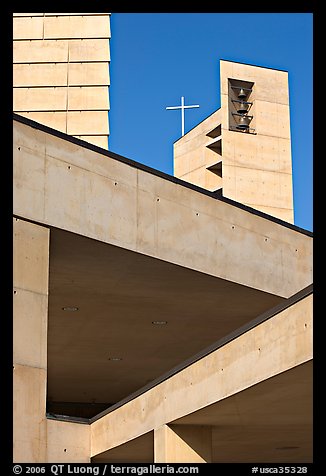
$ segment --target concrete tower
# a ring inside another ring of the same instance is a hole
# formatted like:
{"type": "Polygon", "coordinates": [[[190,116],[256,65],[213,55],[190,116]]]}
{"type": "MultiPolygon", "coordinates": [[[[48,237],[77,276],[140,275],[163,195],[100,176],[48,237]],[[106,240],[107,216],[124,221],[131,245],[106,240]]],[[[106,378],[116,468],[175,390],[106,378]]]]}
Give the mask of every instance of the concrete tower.
{"type": "Polygon", "coordinates": [[[286,221],[293,223],[292,169],[288,83],[288,72],[227,61],[221,60],[220,65],[221,107],[180,139],[174,145],[174,176],[212,191],[219,191],[224,196],[286,221]]]}
{"type": "Polygon", "coordinates": [[[13,110],[21,115],[104,148],[108,149],[109,121],[108,117],[109,105],[109,72],[110,52],[109,48],[110,30],[110,13],[15,13],[13,20],[13,64],[13,110]]]}

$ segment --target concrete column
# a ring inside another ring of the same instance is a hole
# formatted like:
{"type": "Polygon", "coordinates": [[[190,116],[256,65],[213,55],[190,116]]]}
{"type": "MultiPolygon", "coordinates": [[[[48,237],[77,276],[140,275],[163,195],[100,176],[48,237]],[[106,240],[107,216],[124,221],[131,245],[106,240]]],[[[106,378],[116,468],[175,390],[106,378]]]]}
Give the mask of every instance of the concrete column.
{"type": "Polygon", "coordinates": [[[49,229],[20,219],[14,219],[13,227],[14,237],[13,247],[14,251],[13,274],[14,281],[13,330],[13,369],[14,373],[13,398],[13,460],[16,463],[73,462],[88,463],[90,459],[90,426],[81,424],[47,420],[46,416],[47,356],[48,298],[49,252],[49,229]]]}
{"type": "Polygon", "coordinates": [[[163,425],[154,431],[154,463],[203,463],[212,461],[212,434],[211,427],[207,426],[193,425],[163,425]]]}
{"type": "Polygon", "coordinates": [[[14,287],[13,322],[13,369],[14,373],[13,426],[14,447],[13,456],[14,462],[46,462],[47,431],[46,416],[47,321],[48,297],[49,243],[49,229],[18,219],[14,219],[13,227],[14,237],[13,247],[14,251],[13,272],[14,287]]]}

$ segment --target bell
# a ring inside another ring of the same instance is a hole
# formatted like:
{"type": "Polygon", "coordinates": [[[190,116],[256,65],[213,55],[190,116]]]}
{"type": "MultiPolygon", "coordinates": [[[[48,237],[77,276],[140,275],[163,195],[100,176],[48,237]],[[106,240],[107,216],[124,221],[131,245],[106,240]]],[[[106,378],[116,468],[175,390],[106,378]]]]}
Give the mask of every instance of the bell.
{"type": "Polygon", "coordinates": [[[238,98],[241,99],[247,98],[246,97],[247,95],[246,94],[244,90],[244,89],[241,88],[238,94],[238,98]]]}
{"type": "Polygon", "coordinates": [[[237,107],[237,112],[242,114],[248,112],[249,106],[250,105],[245,102],[241,101],[242,102],[237,103],[236,109],[237,107]]]}
{"type": "Polygon", "coordinates": [[[237,129],[244,130],[248,130],[249,128],[250,118],[247,116],[241,116],[239,122],[236,126],[237,129]]]}

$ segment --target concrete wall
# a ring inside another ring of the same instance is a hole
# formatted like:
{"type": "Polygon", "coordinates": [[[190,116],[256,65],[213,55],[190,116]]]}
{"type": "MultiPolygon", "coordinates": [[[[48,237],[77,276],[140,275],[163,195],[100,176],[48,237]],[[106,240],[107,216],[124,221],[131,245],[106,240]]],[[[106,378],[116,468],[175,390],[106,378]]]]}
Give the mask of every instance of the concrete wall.
{"type": "Polygon", "coordinates": [[[164,425],[154,430],[154,463],[161,463],[174,462],[183,463],[199,463],[212,462],[212,432],[210,427],[206,426],[197,426],[187,425],[183,427],[175,425],[164,425]]]}
{"type": "Polygon", "coordinates": [[[22,220],[14,219],[14,260],[13,264],[14,280],[14,321],[13,326],[14,340],[13,344],[14,400],[13,404],[14,408],[13,434],[14,438],[14,461],[42,461],[46,460],[46,434],[47,430],[45,414],[46,398],[46,378],[47,356],[46,348],[47,336],[48,275],[49,253],[49,229],[31,224],[22,220]]]}
{"type": "Polygon", "coordinates": [[[128,165],[24,124],[15,122],[14,129],[14,211],[16,215],[135,251],[228,280],[287,298],[312,283],[312,239],[308,236],[259,216],[159,177],[151,173],[128,165]]]}
{"type": "Polygon", "coordinates": [[[174,175],[179,178],[212,191],[219,190],[222,186],[222,178],[218,175],[207,168],[222,159],[222,155],[207,146],[216,141],[216,137],[210,137],[208,134],[215,129],[217,125],[221,123],[221,110],[218,110],[199,124],[174,144],[174,175]]]}
{"type": "Polygon", "coordinates": [[[223,196],[228,197],[286,221],[293,223],[293,202],[292,179],[291,144],[288,88],[288,76],[287,72],[226,61],[220,61],[221,94],[221,108],[180,139],[174,145],[174,175],[212,191],[222,188],[223,196]],[[249,99],[253,104],[249,114],[254,115],[250,126],[255,129],[249,133],[238,132],[230,129],[229,119],[230,115],[229,79],[246,81],[254,83],[252,94],[249,99]],[[219,125],[221,129],[221,136],[219,141],[208,134],[219,125]],[[220,166],[211,167],[214,162],[220,166]],[[215,141],[216,147],[212,146],[215,141]]]}
{"type": "Polygon", "coordinates": [[[13,110],[24,116],[107,149],[109,130],[108,112],[110,108],[108,88],[110,84],[109,72],[110,52],[109,46],[110,32],[110,13],[80,13],[76,14],[54,13],[27,13],[25,14],[14,14],[13,23],[13,86],[13,110]]]}
{"type": "Polygon", "coordinates": [[[288,86],[288,72],[223,61],[221,61],[221,93],[222,127],[224,157],[223,162],[223,195],[229,197],[289,222],[293,223],[293,200],[290,122],[288,86]],[[253,126],[255,130],[255,135],[238,132],[230,131],[228,121],[229,110],[228,91],[228,78],[240,79],[253,82],[253,92],[250,98],[253,102],[253,126]]]}
{"type": "Polygon", "coordinates": [[[89,462],[90,446],[90,435],[89,426],[85,425],[46,420],[47,355],[47,333],[49,250],[49,229],[20,219],[14,219],[13,223],[14,251],[13,270],[14,274],[13,279],[14,290],[13,301],[13,374],[13,458],[14,462],[28,462],[32,463],[47,462],[89,462]]]}

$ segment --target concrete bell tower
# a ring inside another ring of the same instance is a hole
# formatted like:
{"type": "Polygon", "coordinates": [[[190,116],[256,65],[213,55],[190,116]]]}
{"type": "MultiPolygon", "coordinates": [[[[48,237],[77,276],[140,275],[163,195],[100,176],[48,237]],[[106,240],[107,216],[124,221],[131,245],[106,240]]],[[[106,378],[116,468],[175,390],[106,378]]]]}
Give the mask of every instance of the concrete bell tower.
{"type": "Polygon", "coordinates": [[[291,223],[294,221],[293,210],[292,173],[288,73],[284,71],[220,60],[221,107],[211,115],[174,143],[174,176],[212,191],[218,191],[224,196],[291,223]]]}

